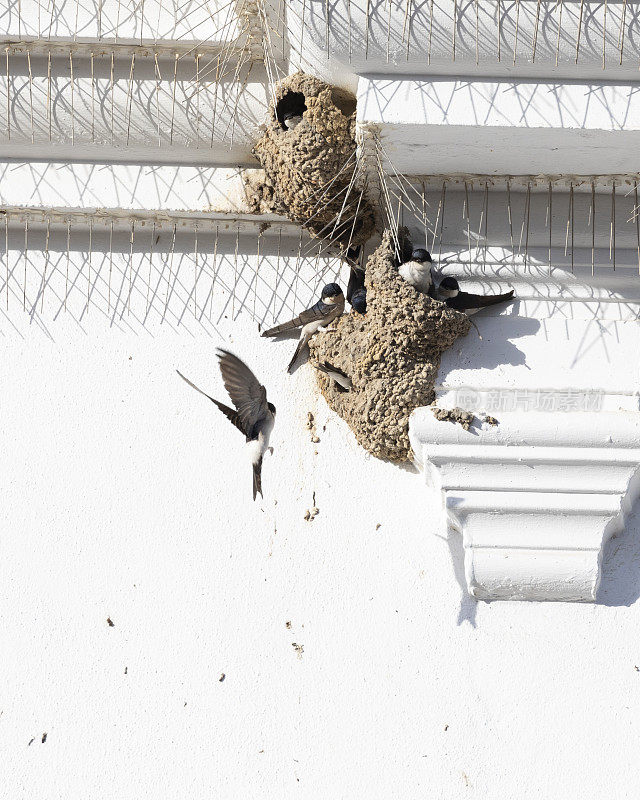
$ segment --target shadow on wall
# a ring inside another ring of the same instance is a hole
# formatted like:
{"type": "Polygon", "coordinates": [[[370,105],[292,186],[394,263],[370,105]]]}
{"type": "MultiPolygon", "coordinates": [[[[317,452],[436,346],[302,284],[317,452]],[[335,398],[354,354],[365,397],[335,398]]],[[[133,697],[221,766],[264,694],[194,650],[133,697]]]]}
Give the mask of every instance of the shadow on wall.
{"type": "Polygon", "coordinates": [[[63,314],[73,319],[83,331],[87,315],[100,315],[108,326],[132,332],[159,324],[190,334],[199,329],[218,336],[217,325],[223,317],[235,320],[241,313],[249,315],[259,326],[290,318],[314,303],[322,284],[341,279],[342,261],[319,252],[322,245],[302,237],[280,236],[277,228],[269,235],[200,229],[172,230],[171,225],[157,228],[150,223],[111,228],[110,223],[100,219],[92,229],[52,224],[48,232],[43,224],[9,228],[8,250],[0,244],[0,318],[8,329],[18,330],[24,318],[52,336],[48,325],[63,314]]]}
{"type": "Polygon", "coordinates": [[[460,603],[457,620],[457,624],[460,625],[467,621],[474,629],[476,626],[477,602],[468,592],[465,574],[463,538],[461,534],[450,531],[448,531],[447,543],[450,553],[455,578],[460,588],[460,603]]]}
{"type": "Polygon", "coordinates": [[[596,600],[598,604],[608,606],[632,606],[640,597],[640,499],[634,503],[632,511],[628,516],[624,530],[619,534],[611,538],[605,545],[603,555],[601,580],[596,600]]]}
{"type": "Polygon", "coordinates": [[[304,15],[305,0],[290,0],[295,22],[306,19],[307,36],[324,43],[328,52],[350,53],[355,61],[367,58],[375,64],[389,63],[389,54],[393,54],[393,61],[418,61],[421,65],[442,62],[464,62],[468,65],[517,61],[520,68],[530,63],[555,66],[557,62],[574,64],[577,49],[580,62],[591,61],[601,65],[605,47],[608,63],[623,58],[625,63],[637,62],[637,44],[633,29],[638,17],[632,5],[623,13],[621,0],[603,10],[603,4],[592,4],[589,13],[584,13],[581,2],[537,4],[537,13],[532,13],[535,3],[521,5],[514,3],[490,4],[491,12],[471,2],[454,5],[447,0],[415,3],[405,9],[404,4],[399,3],[390,8],[386,0],[340,0],[331,4],[313,3],[304,15]],[[625,47],[621,50],[621,31],[625,47]]]}
{"type": "Polygon", "coordinates": [[[511,341],[534,335],[539,331],[541,323],[535,319],[518,316],[518,301],[511,306],[511,313],[496,315],[495,310],[482,311],[472,317],[478,329],[472,328],[465,338],[454,344],[453,348],[443,354],[439,375],[439,381],[444,384],[450,371],[462,368],[491,370],[503,365],[526,366],[526,354],[511,341]]]}
{"type": "MultiPolygon", "coordinates": [[[[535,129],[538,136],[546,137],[545,128],[555,131],[559,129],[578,130],[600,127],[605,130],[622,130],[635,115],[637,103],[635,86],[618,90],[618,108],[612,109],[610,89],[605,85],[586,81],[581,84],[586,99],[583,106],[575,108],[575,99],[563,91],[563,84],[542,84],[537,80],[520,78],[516,81],[491,82],[485,78],[486,83],[452,79],[448,77],[433,77],[422,82],[416,80],[414,104],[424,109],[424,119],[431,120],[435,112],[442,115],[437,124],[444,126],[464,124],[481,127],[504,126],[535,129]],[[506,114],[503,94],[508,93],[515,109],[506,114]]],[[[375,99],[364,98],[384,114],[388,108],[406,101],[406,88],[396,80],[385,82],[378,80],[375,99]]],[[[556,139],[549,139],[551,147],[556,139]]],[[[365,120],[368,109],[364,109],[365,120]]]]}
{"type": "Polygon", "coordinates": [[[211,148],[222,143],[229,147],[235,146],[228,159],[253,163],[249,149],[266,114],[268,87],[265,70],[246,56],[230,58],[223,73],[213,56],[153,59],[152,55],[115,59],[103,54],[90,58],[76,55],[71,62],[72,77],[69,57],[53,57],[50,66],[46,57],[34,54],[28,63],[25,53],[14,53],[2,58],[7,67],[0,76],[0,96],[8,98],[0,122],[0,143],[66,144],[121,147],[143,145],[161,154],[164,148],[197,148],[202,150],[202,159],[211,158],[211,148]]]}

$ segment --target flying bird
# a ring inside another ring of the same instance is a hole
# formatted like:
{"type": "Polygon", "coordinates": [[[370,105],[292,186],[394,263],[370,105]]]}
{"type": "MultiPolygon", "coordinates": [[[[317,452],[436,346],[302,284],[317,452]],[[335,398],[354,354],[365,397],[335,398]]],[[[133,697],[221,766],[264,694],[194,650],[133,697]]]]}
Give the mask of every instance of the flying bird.
{"type": "Polygon", "coordinates": [[[302,114],[300,114],[294,111],[288,111],[283,114],[283,123],[285,127],[289,130],[293,130],[302,122],[303,118],[302,114]]]}
{"type": "Polygon", "coordinates": [[[431,288],[432,282],[431,273],[432,259],[430,254],[426,249],[420,248],[414,248],[411,253],[411,257],[400,265],[398,269],[400,276],[417,290],[422,293],[427,294],[431,288]]]}
{"type": "Polygon", "coordinates": [[[460,291],[458,281],[452,277],[444,277],[440,283],[436,291],[436,299],[443,301],[451,308],[466,314],[470,316],[483,308],[512,300],[514,294],[513,290],[502,294],[492,295],[478,295],[460,291]]]}
{"type": "Polygon", "coordinates": [[[262,337],[273,337],[285,332],[301,327],[300,338],[293,356],[286,370],[290,373],[299,354],[311,338],[320,328],[328,326],[331,322],[343,313],[345,300],[341,287],[335,283],[329,283],[323,287],[320,300],[315,304],[290,321],[276,326],[262,333],[262,337]]]}
{"type": "Polygon", "coordinates": [[[204,392],[177,370],[179,376],[190,386],[213,402],[238,429],[245,435],[253,471],[253,500],[259,492],[262,497],[261,474],[263,455],[267,449],[272,450],[269,446],[269,438],[274,425],[276,410],[274,405],[267,401],[266,389],[258,380],[248,366],[235,355],[226,350],[218,348],[216,353],[225,387],[235,407],[235,411],[204,392]]]}
{"type": "Polygon", "coordinates": [[[335,383],[339,392],[348,392],[352,387],[352,380],[347,374],[338,368],[326,361],[321,362],[312,362],[314,367],[319,371],[329,376],[335,383]]]}

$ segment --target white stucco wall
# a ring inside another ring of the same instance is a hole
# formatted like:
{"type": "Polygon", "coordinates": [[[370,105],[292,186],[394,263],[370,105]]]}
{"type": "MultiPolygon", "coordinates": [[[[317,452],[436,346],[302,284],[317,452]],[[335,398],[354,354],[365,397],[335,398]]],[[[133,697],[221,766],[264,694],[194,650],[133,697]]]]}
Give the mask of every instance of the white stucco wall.
{"type": "MultiPolygon", "coordinates": [[[[228,222],[215,249],[217,218],[199,228],[199,262],[191,256],[199,213],[236,208],[238,178],[227,180],[236,162],[248,163],[247,135],[237,150],[199,150],[180,113],[181,140],[175,149],[143,145],[154,134],[133,108],[140,136],[116,152],[101,147],[99,159],[166,161],[165,167],[97,165],[96,150],[68,146],[68,119],[61,115],[68,153],[94,162],[88,166],[2,164],[1,204],[33,206],[26,255],[24,219],[12,215],[8,264],[4,255],[4,222],[0,227],[0,543],[0,798],[58,800],[164,800],[328,798],[396,800],[635,798],[637,794],[640,723],[640,518],[632,512],[624,533],[608,542],[597,604],[477,603],[466,594],[460,538],[441,539],[440,499],[429,494],[422,475],[369,458],[318,396],[310,366],[285,374],[294,341],[270,342],[258,337],[258,321],[282,320],[309,303],[316,290],[318,265],[287,225],[280,259],[273,228],[259,242],[249,223],[228,222]],[[278,409],[273,456],[264,460],[264,499],[253,504],[241,437],[213,406],[178,380],[175,368],[224,401],[213,348],[227,345],[256,369],[278,409]],[[141,211],[157,222],[160,240],[149,254],[154,228],[139,226],[130,246],[128,221],[141,211]],[[87,222],[65,213],[97,207],[90,271],[87,222]],[[42,209],[58,213],[45,259],[42,209]],[[316,416],[317,445],[306,427],[308,411],[316,416]],[[174,260],[170,256],[173,224],[179,226],[174,260]],[[121,219],[109,241],[109,213],[121,219]],[[320,514],[310,523],[303,516],[316,504],[320,514]]],[[[528,276],[502,269],[500,280],[519,280],[517,312],[478,321],[483,341],[473,332],[446,355],[439,382],[464,387],[472,370],[478,386],[536,386],[523,358],[561,385],[575,361],[580,376],[605,366],[611,404],[634,388],[637,321],[614,315],[604,329],[591,310],[619,304],[606,291],[637,297],[625,276],[581,302],[561,303],[556,286],[544,281],[534,248],[528,276]],[[480,355],[501,368],[478,385],[480,355]],[[578,319],[547,324],[546,318],[570,309],[578,319]],[[528,335],[536,325],[549,339],[528,335]],[[539,299],[545,284],[552,299],[539,299]]],[[[354,88],[357,76],[322,54],[325,3],[309,3],[306,60],[292,47],[291,60],[354,88]]],[[[454,65],[449,59],[447,17],[437,4],[433,64],[438,74],[465,75],[476,59],[468,35],[454,65]]],[[[369,71],[416,71],[415,59],[387,67],[383,17],[372,19],[369,71]]],[[[53,152],[47,141],[30,146],[30,121],[20,106],[23,141],[0,141],[0,154],[30,158],[53,152]]],[[[138,26],[134,16],[120,33],[129,37],[184,36],[185,28],[138,26]]],[[[590,60],[568,77],[595,80],[601,39],[589,37],[590,60]]],[[[526,74],[555,74],[553,41],[540,35],[547,62],[527,65],[526,74]]],[[[479,75],[517,76],[509,61],[497,73],[491,43],[491,63],[482,56],[479,75]]],[[[468,239],[469,226],[451,224],[446,233],[454,250],[468,239]]],[[[638,65],[630,30],[621,81],[638,65]]],[[[474,25],[475,6],[459,4],[461,32],[474,25]]],[[[448,270],[474,279],[473,270],[447,253],[448,270]]],[[[523,41],[537,3],[522,0],[523,41]]],[[[572,32],[578,4],[565,4],[565,27],[572,32]]],[[[616,58],[614,25],[607,35],[607,64],[616,58]]],[[[83,36],[96,36],[91,15],[79,23],[83,36]]],[[[113,35],[113,0],[105,17],[104,35],[113,35]]],[[[251,90],[247,115],[266,94],[251,90]]],[[[363,56],[361,34],[354,38],[354,63],[363,56]]],[[[574,51],[563,41],[561,73],[574,51]]],[[[609,4],[609,20],[619,21],[621,4],[609,4]]],[[[24,77],[25,64],[11,56],[10,66],[24,77]]],[[[488,25],[487,3],[480,3],[482,31],[488,25]]],[[[47,34],[34,23],[18,35],[47,34]]],[[[589,31],[600,31],[599,17],[589,14],[589,31]]],[[[13,15],[2,29],[16,35],[13,15]]],[[[160,4],[146,2],[154,21],[160,4]]],[[[510,25],[515,6],[503,4],[510,25]]],[[[404,47],[391,52],[402,62],[404,47]]]]}
{"type": "MultiPolygon", "coordinates": [[[[3,510],[0,567],[2,796],[9,798],[269,798],[483,798],[634,797],[640,773],[637,763],[640,560],[637,517],[608,549],[600,604],[473,603],[460,588],[462,564],[459,542],[436,538],[437,513],[420,476],[366,457],[344,425],[317,399],[309,366],[284,374],[293,343],[261,340],[247,313],[217,322],[217,333],[191,323],[121,330],[96,312],[77,324],[68,312],[42,330],[17,308],[2,320],[0,504],[3,510]],[[240,458],[241,438],[211,405],[176,378],[175,368],[224,399],[212,350],[223,342],[243,356],[264,380],[278,409],[274,457],[264,460],[265,501],[251,503],[249,473],[240,458]],[[313,445],[305,425],[308,410],[316,414],[320,444],[313,445]],[[302,518],[314,500],[321,512],[311,524],[302,518]]],[[[222,292],[214,299],[214,322],[227,299],[222,292]]]]}

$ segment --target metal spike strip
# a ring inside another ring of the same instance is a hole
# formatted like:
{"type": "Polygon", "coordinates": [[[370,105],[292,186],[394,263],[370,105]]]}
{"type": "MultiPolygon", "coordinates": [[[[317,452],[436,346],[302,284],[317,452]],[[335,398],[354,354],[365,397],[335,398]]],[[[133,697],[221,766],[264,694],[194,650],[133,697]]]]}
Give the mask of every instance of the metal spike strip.
{"type": "Polygon", "coordinates": [[[623,5],[620,28],[619,33],[618,43],[619,55],[619,64],[622,65],[623,61],[625,26],[626,20],[627,0],[623,0],[623,5]]]}
{"type": "Polygon", "coordinates": [[[148,314],[150,309],[149,304],[149,295],[152,278],[152,271],[154,250],[156,241],[156,223],[154,220],[152,227],[151,240],[149,250],[149,276],[147,286],[146,300],[145,315],[145,319],[148,314]]]}
{"type": "Polygon", "coordinates": [[[486,268],[488,257],[488,248],[489,234],[488,230],[489,220],[489,199],[488,182],[485,182],[484,200],[485,206],[484,242],[484,255],[483,272],[486,268]]]}
{"type": "Polygon", "coordinates": [[[457,24],[457,20],[458,0],[454,0],[453,11],[452,37],[452,61],[455,62],[456,56],[456,42],[457,24]]]}
{"type": "Polygon", "coordinates": [[[638,273],[640,276],[640,216],[637,212],[638,206],[638,185],[636,182],[634,189],[634,199],[636,212],[635,216],[636,230],[637,249],[638,259],[638,273]]]}
{"type": "Polygon", "coordinates": [[[584,7],[584,0],[580,0],[579,17],[577,34],[576,39],[576,48],[575,63],[578,63],[580,48],[580,40],[581,36],[582,26],[584,7]]]}
{"type": "Polygon", "coordinates": [[[129,145],[131,124],[132,105],[133,95],[133,85],[135,66],[135,52],[132,56],[130,70],[127,93],[127,115],[126,138],[126,144],[129,145]]]}
{"type": "Polygon", "coordinates": [[[75,143],[75,122],[74,99],[74,81],[73,64],[72,51],[69,52],[70,76],[71,98],[71,139],[72,147],[75,143]]]}
{"type": "Polygon", "coordinates": [[[236,230],[236,236],[234,252],[234,259],[233,263],[234,269],[234,279],[232,289],[232,312],[231,316],[232,320],[235,320],[235,308],[236,290],[238,278],[238,261],[239,239],[239,226],[236,230]]]}
{"type": "Polygon", "coordinates": [[[439,253],[438,260],[441,261],[442,253],[443,236],[444,228],[445,211],[446,193],[446,182],[443,182],[442,197],[442,212],[440,230],[439,249],[439,253]]]}
{"type": "Polygon", "coordinates": [[[527,188],[526,218],[526,229],[525,252],[525,262],[524,260],[525,268],[528,264],[529,244],[530,220],[531,198],[531,183],[528,181],[527,188]]]}
{"type": "Polygon", "coordinates": [[[593,180],[591,186],[592,191],[591,194],[592,199],[591,206],[591,227],[592,235],[591,258],[591,275],[595,275],[595,230],[596,218],[595,183],[593,180]]]}
{"type": "Polygon", "coordinates": [[[6,278],[5,282],[6,292],[6,306],[7,312],[9,309],[9,258],[8,225],[8,218],[9,217],[5,216],[5,250],[6,272],[6,278]]]}
{"type": "Polygon", "coordinates": [[[24,235],[24,269],[23,292],[23,311],[26,311],[26,298],[27,276],[28,253],[29,251],[28,241],[29,229],[29,224],[28,219],[25,220],[24,235]]]}
{"type": "MultiPolygon", "coordinates": [[[[173,261],[175,249],[176,235],[176,223],[173,224],[171,246],[169,254],[169,267],[164,310],[162,315],[161,322],[162,324],[164,322],[168,309],[169,302],[171,294],[171,290],[173,271],[173,261]]],[[[164,266],[163,271],[164,273],[164,266]]]]}
{"type": "Polygon", "coordinates": [[[548,187],[548,206],[547,210],[548,228],[548,273],[551,277],[552,265],[552,225],[553,203],[552,182],[549,180],[548,187]]]}
{"type": "Polygon", "coordinates": [[[602,69],[604,70],[606,66],[606,31],[607,9],[607,0],[604,0],[603,7],[604,5],[604,12],[602,32],[602,69]]]}
{"type": "Polygon", "coordinates": [[[48,132],[49,142],[52,141],[52,71],[51,51],[48,52],[47,75],[47,110],[48,132]]]}
{"type": "Polygon", "coordinates": [[[70,248],[71,226],[71,221],[70,218],[67,222],[66,251],[66,261],[65,284],[64,309],[66,313],[67,307],[67,303],[69,279],[70,248]]]}
{"type": "Polygon", "coordinates": [[[93,219],[90,219],[89,226],[88,258],[87,292],[86,313],[88,314],[89,310],[91,290],[91,276],[92,268],[93,246],[93,219]]]}
{"type": "Polygon", "coordinates": [[[7,137],[8,141],[12,140],[11,139],[10,112],[10,82],[9,59],[9,47],[5,48],[6,62],[6,84],[7,88],[6,101],[6,115],[7,137]]]}
{"type": "Polygon", "coordinates": [[[615,192],[616,184],[614,179],[612,183],[611,202],[611,212],[610,235],[610,243],[609,247],[610,251],[610,261],[612,261],[613,270],[615,273],[616,265],[616,258],[615,254],[616,250],[616,224],[615,220],[616,208],[616,196],[615,192]]]}
{"type": "Polygon", "coordinates": [[[263,233],[261,228],[258,233],[257,243],[256,266],[252,276],[250,289],[253,289],[253,309],[252,316],[255,321],[256,318],[257,285],[257,277],[260,270],[261,262],[261,241],[263,233]]]}
{"type": "Polygon", "coordinates": [[[112,219],[110,223],[109,244],[109,264],[108,287],[108,312],[110,315],[111,307],[111,285],[112,279],[113,257],[113,233],[114,223],[112,219]]]}
{"type": "Polygon", "coordinates": [[[508,224],[509,222],[510,240],[511,252],[514,253],[513,226],[512,206],[511,199],[511,186],[509,178],[506,184],[507,202],[508,224]]]}
{"type": "Polygon", "coordinates": [[[199,278],[198,264],[199,264],[198,234],[198,226],[196,222],[194,229],[194,286],[193,290],[194,310],[194,319],[197,319],[197,285],[199,278]]]}
{"type": "MultiPolygon", "coordinates": [[[[43,268],[43,278],[41,294],[41,314],[43,313],[44,305],[44,298],[47,282],[46,277],[49,260],[50,219],[47,219],[47,225],[45,239],[45,248],[44,252],[45,256],[43,268]]],[[[34,302],[34,309],[36,304],[34,302]]]]}
{"type": "Polygon", "coordinates": [[[434,7],[434,0],[430,0],[430,13],[429,32],[428,51],[428,55],[427,64],[430,65],[431,63],[432,41],[433,29],[434,7]]]}
{"type": "Polygon", "coordinates": [[[557,36],[556,47],[555,66],[557,67],[559,62],[559,58],[560,46],[562,23],[563,5],[563,0],[558,0],[559,10],[559,14],[557,36]]]}
{"type": "Polygon", "coordinates": [[[516,11],[515,32],[513,52],[513,65],[516,65],[517,49],[519,26],[520,4],[520,0],[516,0],[516,11]]]}
{"type": "Polygon", "coordinates": [[[537,4],[535,26],[534,31],[532,51],[532,63],[535,63],[537,45],[538,35],[540,16],[541,4],[541,0],[537,0],[537,4]]]}
{"type": "Polygon", "coordinates": [[[133,285],[133,257],[135,234],[135,220],[131,220],[130,239],[129,264],[129,290],[127,298],[127,313],[130,314],[130,304],[133,285]]]}
{"type": "Polygon", "coordinates": [[[33,78],[32,73],[30,51],[27,51],[28,76],[29,86],[29,97],[30,117],[31,139],[31,143],[33,144],[35,140],[34,129],[33,94],[33,78]]]}

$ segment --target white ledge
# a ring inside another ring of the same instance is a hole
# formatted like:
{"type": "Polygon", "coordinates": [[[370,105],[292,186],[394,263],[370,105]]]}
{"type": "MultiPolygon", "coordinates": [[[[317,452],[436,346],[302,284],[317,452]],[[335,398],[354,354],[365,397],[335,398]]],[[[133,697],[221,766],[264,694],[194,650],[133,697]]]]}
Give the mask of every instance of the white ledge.
{"type": "Polygon", "coordinates": [[[358,87],[358,121],[360,128],[377,131],[385,149],[384,170],[389,170],[388,157],[398,172],[412,175],[485,172],[495,174],[550,173],[591,173],[612,174],[625,172],[629,168],[628,153],[637,148],[640,141],[640,98],[634,83],[559,82],[528,82],[519,80],[371,79],[362,78],[358,87]]]}
{"type": "Polygon", "coordinates": [[[497,427],[478,420],[467,433],[459,424],[436,420],[430,408],[416,409],[410,421],[410,436],[417,463],[422,467],[428,486],[441,492],[447,528],[463,534],[466,582],[470,594],[477,599],[595,601],[598,588],[603,547],[608,538],[624,527],[624,516],[638,494],[640,458],[640,413],[624,412],[527,413],[501,413],[497,427]]]}

